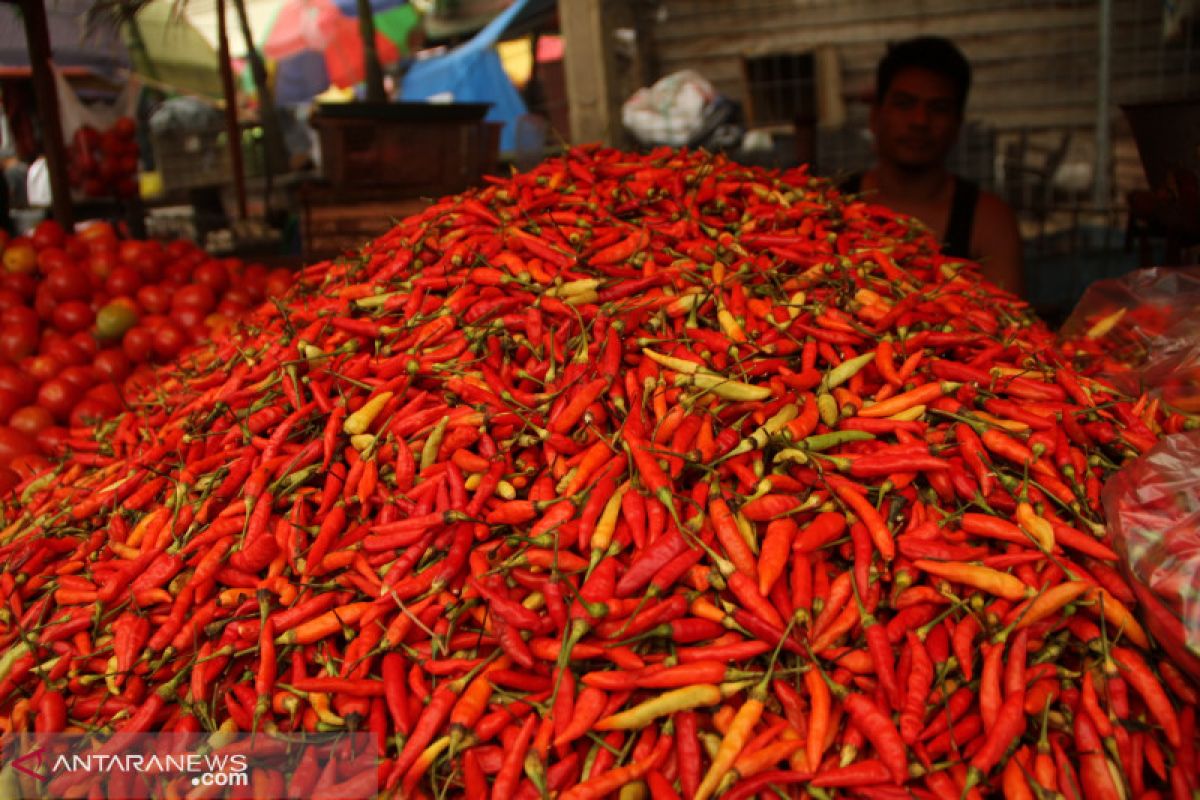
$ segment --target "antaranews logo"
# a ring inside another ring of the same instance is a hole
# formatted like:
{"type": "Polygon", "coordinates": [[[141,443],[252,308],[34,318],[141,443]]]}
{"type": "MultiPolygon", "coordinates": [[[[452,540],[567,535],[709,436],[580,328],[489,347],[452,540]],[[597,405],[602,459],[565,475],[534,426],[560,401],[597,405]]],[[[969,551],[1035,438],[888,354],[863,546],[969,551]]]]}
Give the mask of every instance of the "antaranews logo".
{"type": "Polygon", "coordinates": [[[20,756],[12,760],[12,767],[17,771],[46,783],[49,779],[49,775],[41,769],[46,751],[44,747],[40,747],[31,752],[20,756]]]}
{"type": "MultiPolygon", "coordinates": [[[[83,784],[112,787],[133,785],[141,789],[136,796],[155,797],[154,787],[164,781],[187,784],[196,787],[223,789],[246,788],[250,786],[251,758],[246,753],[200,752],[148,740],[142,745],[153,744],[157,746],[122,752],[105,752],[83,744],[84,739],[74,738],[64,741],[51,737],[30,741],[6,740],[0,754],[0,770],[22,781],[32,780],[47,786],[52,795],[83,784]]],[[[0,797],[16,788],[10,782],[8,790],[0,789],[0,797]]]]}
{"type": "Polygon", "coordinates": [[[0,800],[23,798],[104,796],[150,800],[167,796],[189,796],[194,789],[206,796],[219,796],[235,800],[249,800],[266,787],[273,787],[274,796],[309,797],[322,787],[347,800],[369,800],[378,794],[380,753],[376,737],[363,732],[320,734],[215,732],[0,734],[0,800]]]}

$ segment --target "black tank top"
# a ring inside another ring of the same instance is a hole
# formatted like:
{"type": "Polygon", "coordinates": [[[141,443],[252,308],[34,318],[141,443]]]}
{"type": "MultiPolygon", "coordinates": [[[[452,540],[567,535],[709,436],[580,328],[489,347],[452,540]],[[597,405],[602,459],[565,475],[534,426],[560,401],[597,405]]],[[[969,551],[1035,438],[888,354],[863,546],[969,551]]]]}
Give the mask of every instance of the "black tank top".
{"type": "MultiPolygon", "coordinates": [[[[945,255],[955,258],[970,258],[970,244],[975,211],[979,196],[979,187],[974,182],[955,176],[955,183],[942,251],[945,255]]],[[[844,193],[857,194],[861,192],[863,172],[851,174],[839,187],[844,193]]]]}

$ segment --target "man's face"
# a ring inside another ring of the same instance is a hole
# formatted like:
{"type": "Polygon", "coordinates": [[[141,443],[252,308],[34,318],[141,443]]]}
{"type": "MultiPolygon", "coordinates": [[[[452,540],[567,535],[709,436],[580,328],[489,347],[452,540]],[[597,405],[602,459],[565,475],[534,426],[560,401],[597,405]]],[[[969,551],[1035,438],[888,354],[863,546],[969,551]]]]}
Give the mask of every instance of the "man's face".
{"type": "Polygon", "coordinates": [[[908,170],[925,169],[941,165],[956,140],[962,120],[958,108],[954,84],[948,78],[922,68],[911,67],[902,70],[895,76],[886,93],[872,108],[870,122],[880,160],[908,170]]]}

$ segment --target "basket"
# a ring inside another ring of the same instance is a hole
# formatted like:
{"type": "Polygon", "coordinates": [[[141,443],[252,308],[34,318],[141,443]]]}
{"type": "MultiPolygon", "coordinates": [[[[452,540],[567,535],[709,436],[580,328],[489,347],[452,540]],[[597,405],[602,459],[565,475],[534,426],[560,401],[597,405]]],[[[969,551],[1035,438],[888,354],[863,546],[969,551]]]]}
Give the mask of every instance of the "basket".
{"type": "Polygon", "coordinates": [[[183,190],[224,184],[231,180],[232,172],[226,134],[224,128],[204,131],[175,131],[150,134],[158,171],[161,175],[164,189],[168,191],[183,190]]]}

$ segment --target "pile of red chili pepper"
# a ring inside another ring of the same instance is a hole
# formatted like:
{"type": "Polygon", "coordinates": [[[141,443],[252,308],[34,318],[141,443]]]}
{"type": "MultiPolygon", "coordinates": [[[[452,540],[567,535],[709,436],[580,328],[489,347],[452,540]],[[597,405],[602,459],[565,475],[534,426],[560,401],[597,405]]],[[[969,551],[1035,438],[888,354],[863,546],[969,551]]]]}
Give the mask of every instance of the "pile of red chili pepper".
{"type": "Polygon", "coordinates": [[[307,268],[297,289],[234,333],[164,369],[136,412],[73,436],[68,459],[15,490],[0,537],[0,723],[6,730],[371,730],[385,755],[378,775],[343,775],[332,761],[286,776],[255,773],[258,796],[332,796],[365,780],[403,797],[824,797],[1192,798],[1197,790],[1197,688],[1157,652],[1107,542],[1098,496],[1104,478],[1166,434],[1196,427],[1196,420],[1073,373],[1024,305],[980,280],[975,267],[943,257],[916,224],[845,196],[801,170],[767,173],[700,152],[629,153],[587,147],[430,207],[347,259],[307,268]]]}

